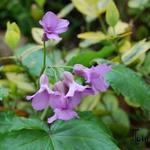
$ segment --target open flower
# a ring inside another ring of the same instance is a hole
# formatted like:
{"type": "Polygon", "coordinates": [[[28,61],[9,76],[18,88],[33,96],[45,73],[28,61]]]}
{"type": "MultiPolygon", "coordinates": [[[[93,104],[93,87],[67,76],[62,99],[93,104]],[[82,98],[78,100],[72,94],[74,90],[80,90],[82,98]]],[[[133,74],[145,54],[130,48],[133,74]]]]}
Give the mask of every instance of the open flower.
{"type": "Polygon", "coordinates": [[[109,84],[105,81],[104,76],[104,75],[110,71],[111,71],[111,66],[109,66],[105,64],[101,64],[96,66],[92,66],[91,68],[84,67],[83,65],[78,64],[74,66],[74,71],[76,74],[81,76],[85,78],[87,83],[90,83],[92,90],[93,88],[94,93],[101,92],[103,92],[107,90],[109,86],[109,84]]]}
{"type": "Polygon", "coordinates": [[[66,31],[67,31],[69,23],[69,21],[65,19],[61,19],[56,16],[53,12],[49,11],[48,11],[39,22],[42,27],[43,27],[44,31],[43,40],[45,41],[49,40],[47,39],[59,40],[61,39],[58,34],[62,33],[66,31]]]}
{"type": "Polygon", "coordinates": [[[54,94],[53,93],[50,89],[49,86],[48,78],[44,73],[40,78],[40,88],[35,94],[31,96],[27,96],[26,99],[28,100],[32,100],[32,105],[35,110],[41,110],[46,108],[47,106],[48,108],[50,96],[54,94]]]}
{"type": "Polygon", "coordinates": [[[48,123],[52,123],[54,121],[58,119],[63,120],[69,120],[73,118],[78,117],[77,113],[74,111],[75,107],[79,104],[83,95],[82,95],[84,92],[88,87],[89,86],[84,86],[80,85],[74,81],[72,73],[66,72],[64,74],[64,80],[62,81],[60,81],[55,84],[54,91],[55,92],[57,93],[57,98],[56,96],[52,98],[49,102],[49,104],[54,110],[54,115],[48,119],[48,123]]]}

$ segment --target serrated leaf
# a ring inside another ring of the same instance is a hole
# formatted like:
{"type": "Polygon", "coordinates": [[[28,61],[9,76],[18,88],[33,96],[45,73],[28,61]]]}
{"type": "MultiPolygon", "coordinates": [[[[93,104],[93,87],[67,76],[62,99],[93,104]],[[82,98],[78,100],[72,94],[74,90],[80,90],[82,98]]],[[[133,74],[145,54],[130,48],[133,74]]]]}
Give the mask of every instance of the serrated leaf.
{"type": "Polygon", "coordinates": [[[106,75],[106,79],[112,88],[116,91],[129,98],[130,101],[132,101],[132,103],[138,104],[143,108],[149,110],[150,108],[150,88],[135,72],[130,69],[125,67],[126,66],[120,65],[115,65],[112,67],[112,71],[110,72],[106,75]]]}
{"type": "MultiPolygon", "coordinates": [[[[84,149],[105,150],[119,150],[119,148],[113,142],[111,137],[108,133],[104,128],[104,124],[96,124],[96,122],[92,122],[85,120],[80,120],[76,119],[65,122],[63,121],[58,121],[56,122],[51,126],[49,132],[47,126],[45,131],[44,127],[43,130],[34,128],[30,128],[30,125],[26,127],[22,124],[23,128],[20,128],[20,130],[13,130],[9,132],[3,133],[0,134],[0,149],[11,150],[9,149],[22,150],[29,150],[27,149],[34,150],[64,150],[68,149],[71,150],[84,149]]],[[[12,121],[13,120],[7,117],[7,120],[3,120],[2,128],[4,125],[5,127],[5,121],[9,122],[8,121],[8,120],[12,121]]],[[[28,122],[28,119],[24,118],[25,124],[28,122]]],[[[38,122],[37,125],[38,127],[38,122]]],[[[19,127],[17,124],[16,125],[19,127]]]]}
{"type": "Polygon", "coordinates": [[[20,30],[17,24],[14,22],[13,23],[7,22],[7,29],[5,35],[5,41],[8,46],[13,49],[15,49],[16,48],[18,43],[20,39],[21,34],[20,36],[20,30]]]}
{"type": "Polygon", "coordinates": [[[23,117],[19,117],[14,114],[13,112],[9,111],[7,112],[0,112],[0,133],[5,133],[14,131],[18,131],[24,129],[32,129],[36,130],[35,129],[48,131],[49,130],[47,126],[46,125],[45,123],[40,120],[36,118],[32,118],[31,120],[31,118],[27,119],[23,117]]]}
{"type": "Polygon", "coordinates": [[[106,21],[110,27],[111,26],[114,27],[117,23],[119,19],[119,12],[114,2],[112,1],[111,0],[107,7],[106,12],[106,21]]]}

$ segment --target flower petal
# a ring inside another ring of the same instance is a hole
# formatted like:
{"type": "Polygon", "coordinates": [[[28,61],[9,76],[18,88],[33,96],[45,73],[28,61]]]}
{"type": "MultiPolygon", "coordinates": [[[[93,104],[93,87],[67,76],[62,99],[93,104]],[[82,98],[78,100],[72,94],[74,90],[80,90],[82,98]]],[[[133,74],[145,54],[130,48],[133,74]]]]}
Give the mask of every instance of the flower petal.
{"type": "Polygon", "coordinates": [[[67,101],[67,105],[68,109],[74,109],[78,104],[79,106],[80,101],[81,103],[81,97],[82,99],[81,93],[77,92],[76,92],[73,97],[70,97],[66,99],[67,101]]]}
{"type": "Polygon", "coordinates": [[[85,78],[87,81],[88,83],[90,80],[90,69],[80,64],[76,64],[74,67],[74,70],[75,74],[76,74],[85,78]]]}
{"type": "Polygon", "coordinates": [[[104,81],[103,77],[98,77],[100,78],[94,79],[91,80],[92,86],[95,92],[100,91],[101,92],[105,92],[109,86],[105,80],[104,81]]]}
{"type": "Polygon", "coordinates": [[[40,85],[45,84],[45,85],[49,85],[49,81],[47,75],[46,74],[42,74],[40,78],[40,85]]]}
{"type": "Polygon", "coordinates": [[[35,110],[42,110],[48,107],[49,105],[49,93],[45,90],[42,92],[38,93],[33,97],[32,101],[32,105],[35,110]]]}
{"type": "Polygon", "coordinates": [[[46,32],[46,35],[48,39],[52,39],[58,41],[59,41],[63,38],[61,38],[56,34],[47,34],[46,32]]]}
{"type": "Polygon", "coordinates": [[[59,34],[67,31],[69,23],[69,21],[65,19],[59,19],[57,26],[55,30],[55,33],[59,34]]]}
{"type": "Polygon", "coordinates": [[[58,119],[63,120],[69,120],[73,118],[78,117],[78,115],[75,111],[71,110],[67,110],[55,109],[54,111],[58,119]]]}
{"type": "Polygon", "coordinates": [[[58,23],[59,19],[58,18],[53,12],[49,11],[43,16],[42,20],[39,21],[39,22],[43,27],[44,28],[51,28],[49,29],[54,30],[56,27],[58,23]]]}
{"type": "Polygon", "coordinates": [[[56,119],[57,121],[57,115],[55,113],[52,117],[48,118],[48,123],[50,124],[54,122],[56,119]]]}
{"type": "Polygon", "coordinates": [[[108,72],[112,70],[111,68],[112,67],[105,64],[101,64],[99,65],[98,65],[94,67],[91,68],[91,72],[94,72],[102,76],[103,76],[108,72]]]}
{"type": "Polygon", "coordinates": [[[74,78],[72,74],[70,72],[66,71],[64,73],[64,80],[63,80],[66,85],[68,85],[74,82],[74,78]]]}
{"type": "Polygon", "coordinates": [[[55,93],[53,94],[51,94],[49,100],[49,106],[50,104],[51,108],[56,109],[56,108],[65,109],[67,108],[67,103],[64,98],[65,97],[59,94],[55,93]]]}

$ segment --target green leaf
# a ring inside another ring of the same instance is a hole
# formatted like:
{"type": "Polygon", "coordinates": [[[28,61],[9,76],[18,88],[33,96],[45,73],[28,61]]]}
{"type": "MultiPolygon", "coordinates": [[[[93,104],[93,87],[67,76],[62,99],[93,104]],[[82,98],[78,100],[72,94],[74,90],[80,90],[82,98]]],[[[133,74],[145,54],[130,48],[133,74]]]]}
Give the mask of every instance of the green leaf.
{"type": "Polygon", "coordinates": [[[150,41],[146,42],[147,41],[143,40],[137,43],[130,49],[123,54],[121,58],[123,63],[127,65],[131,64],[133,62],[139,58],[140,58],[140,56],[150,49],[150,41]]]}
{"type": "Polygon", "coordinates": [[[110,27],[111,26],[114,27],[117,23],[119,19],[119,12],[114,2],[112,1],[111,0],[107,7],[106,12],[106,21],[110,27]]]}
{"type": "Polygon", "coordinates": [[[130,124],[129,119],[127,113],[123,110],[119,108],[115,110],[114,110],[111,115],[111,117],[109,116],[104,117],[103,120],[109,127],[110,129],[118,135],[127,135],[127,134],[129,130],[130,124]]]}
{"type": "Polygon", "coordinates": [[[93,59],[99,58],[103,58],[107,57],[113,53],[115,49],[116,48],[112,45],[108,45],[110,46],[106,46],[103,48],[98,52],[91,51],[83,52],[73,57],[68,63],[68,65],[81,64],[85,65],[86,66],[90,66],[93,59]]]}
{"type": "Polygon", "coordinates": [[[8,97],[9,97],[9,89],[1,85],[0,86],[0,101],[8,97]]]}
{"type": "Polygon", "coordinates": [[[67,5],[56,15],[60,18],[63,18],[67,15],[72,11],[74,7],[72,3],[71,3],[67,5]]]}
{"type": "Polygon", "coordinates": [[[150,75],[150,53],[149,51],[146,55],[146,57],[143,64],[139,66],[138,71],[142,73],[142,74],[146,76],[150,75]]]}
{"type": "Polygon", "coordinates": [[[43,7],[45,2],[45,0],[35,0],[36,3],[41,7],[43,7]]]}
{"type": "Polygon", "coordinates": [[[35,129],[48,131],[49,130],[47,126],[41,120],[34,118],[30,119],[32,118],[27,119],[22,117],[17,117],[13,112],[9,111],[7,112],[0,112],[0,133],[5,133],[9,132],[16,131],[24,129],[31,129],[35,130],[35,129]]]}
{"type": "Polygon", "coordinates": [[[5,35],[5,41],[8,46],[13,49],[15,49],[16,48],[18,43],[20,39],[21,34],[20,36],[20,30],[17,24],[14,22],[13,23],[7,22],[7,29],[5,35]]]}
{"type": "Polygon", "coordinates": [[[83,111],[92,111],[96,106],[99,102],[100,100],[100,94],[96,94],[98,95],[93,95],[85,97],[82,101],[78,108],[78,110],[83,111]]]}
{"type": "MultiPolygon", "coordinates": [[[[35,77],[38,77],[40,74],[43,63],[43,53],[42,46],[31,44],[29,44],[25,46],[16,50],[16,55],[21,61],[23,66],[27,68],[30,74],[35,77]]],[[[47,54],[47,65],[51,65],[52,63],[52,62],[49,58],[47,54]]]]}
{"type": "MultiPolygon", "coordinates": [[[[103,125],[99,124],[99,125],[95,122],[91,122],[86,120],[82,120],[76,119],[65,122],[66,121],[56,121],[51,127],[49,131],[47,126],[46,128],[41,126],[39,129],[35,127],[39,127],[39,122],[35,122],[28,119],[24,118],[24,121],[18,124],[17,124],[19,120],[14,120],[7,116],[9,114],[6,114],[7,118],[2,120],[2,122],[0,119],[1,127],[4,128],[5,124],[8,125],[7,128],[11,127],[13,123],[15,124],[13,126],[16,128],[12,130],[8,130],[8,132],[1,132],[0,135],[0,149],[5,150],[15,149],[16,150],[29,150],[27,149],[34,150],[76,150],[81,149],[108,150],[119,150],[119,148],[113,143],[112,138],[104,128],[103,125]],[[10,126],[6,123],[8,122],[11,123],[10,126]],[[27,122],[29,121],[30,123],[27,122]],[[41,128],[42,127],[43,131],[41,128]]],[[[20,119],[20,116],[16,118],[20,119]]],[[[40,123],[44,124],[42,121],[40,123]]]]}
{"type": "Polygon", "coordinates": [[[142,107],[148,110],[149,110],[150,106],[150,88],[135,72],[130,69],[125,67],[126,66],[120,65],[115,65],[112,67],[112,71],[110,72],[106,75],[106,79],[112,88],[116,91],[127,97],[133,103],[135,102],[136,106],[138,104],[142,107]]]}

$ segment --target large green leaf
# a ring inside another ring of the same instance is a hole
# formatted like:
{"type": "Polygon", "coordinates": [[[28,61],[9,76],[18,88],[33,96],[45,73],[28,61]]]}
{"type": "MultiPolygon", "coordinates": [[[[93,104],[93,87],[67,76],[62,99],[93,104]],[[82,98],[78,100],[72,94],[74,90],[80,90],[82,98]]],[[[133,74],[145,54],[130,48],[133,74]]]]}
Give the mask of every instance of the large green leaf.
{"type": "MultiPolygon", "coordinates": [[[[22,123],[17,125],[17,121],[11,119],[12,115],[11,117],[5,117],[0,120],[1,124],[1,128],[4,128],[5,124],[7,125],[7,127],[12,126],[11,124],[16,124],[16,129],[3,133],[1,131],[0,136],[1,140],[0,141],[0,149],[3,150],[8,150],[12,149],[19,150],[69,150],[78,150],[82,149],[93,150],[119,150],[119,149],[114,143],[112,140],[111,136],[103,129],[103,126],[97,125],[96,122],[91,122],[86,120],[80,119],[76,119],[65,122],[63,121],[56,121],[51,127],[49,131],[44,126],[43,130],[36,128],[36,126],[39,127],[39,122],[40,121],[36,122],[33,121],[33,125],[31,123],[30,126],[27,122],[31,122],[30,118],[29,120],[24,118],[24,126],[22,121],[22,123]],[[23,128],[18,128],[21,126],[23,128]],[[9,121],[9,125],[7,124],[9,121]],[[28,124],[27,126],[25,125],[28,124]]],[[[19,120],[21,118],[17,117],[15,117],[19,120]]],[[[43,124],[42,120],[41,123],[43,124]]]]}
{"type": "Polygon", "coordinates": [[[35,129],[48,131],[48,128],[41,120],[33,118],[32,119],[28,119],[21,117],[14,116],[16,115],[12,112],[0,112],[0,133],[5,133],[13,131],[17,131],[23,129],[35,129]]]}
{"type": "MultiPolygon", "coordinates": [[[[28,70],[31,75],[35,76],[39,76],[42,68],[43,62],[43,55],[42,46],[31,44],[29,44],[21,48],[17,49],[16,54],[16,55],[20,60],[23,66],[25,66],[28,70]]],[[[47,59],[46,63],[47,65],[51,65],[52,63],[48,56],[47,55],[47,59]]]]}
{"type": "Polygon", "coordinates": [[[128,97],[131,102],[134,103],[134,102],[144,108],[150,110],[150,87],[145,83],[144,82],[135,72],[130,69],[125,67],[126,66],[120,65],[115,65],[112,67],[112,71],[110,72],[106,75],[106,79],[109,83],[113,89],[125,96],[128,97]]]}
{"type": "Polygon", "coordinates": [[[113,45],[108,45],[110,46],[107,46],[101,49],[100,51],[96,52],[93,51],[83,52],[73,57],[68,63],[68,65],[81,64],[85,65],[86,66],[90,66],[90,64],[93,59],[100,58],[108,57],[110,55],[114,52],[115,48],[113,45]]]}

